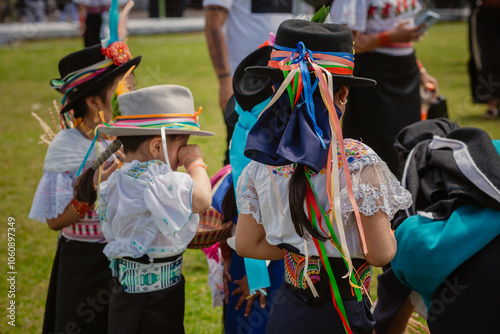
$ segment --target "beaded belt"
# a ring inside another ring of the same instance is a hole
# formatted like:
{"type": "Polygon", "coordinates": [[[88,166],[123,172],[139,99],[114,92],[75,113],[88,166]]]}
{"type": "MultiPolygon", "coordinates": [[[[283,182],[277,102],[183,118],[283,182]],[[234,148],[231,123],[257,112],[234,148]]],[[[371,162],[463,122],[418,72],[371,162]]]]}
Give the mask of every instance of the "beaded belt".
{"type": "Polygon", "coordinates": [[[124,290],[129,293],[140,293],[156,291],[168,288],[176,284],[181,281],[182,255],[170,262],[148,263],[147,264],[128,260],[121,258],[116,258],[112,260],[110,265],[114,277],[117,277],[124,290]]]}
{"type": "MultiPolygon", "coordinates": [[[[314,285],[320,281],[320,275],[322,264],[320,259],[309,257],[308,266],[307,271],[305,267],[305,257],[301,255],[285,250],[285,282],[289,285],[302,290],[309,289],[305,276],[306,272],[314,285]]],[[[343,260],[339,258],[329,258],[330,263],[339,288],[340,293],[343,299],[349,299],[353,298],[354,294],[348,280],[341,277],[346,274],[346,268],[343,260]]],[[[356,279],[366,288],[361,290],[363,295],[368,292],[370,287],[372,266],[362,259],[352,259],[355,271],[356,279]]]]}

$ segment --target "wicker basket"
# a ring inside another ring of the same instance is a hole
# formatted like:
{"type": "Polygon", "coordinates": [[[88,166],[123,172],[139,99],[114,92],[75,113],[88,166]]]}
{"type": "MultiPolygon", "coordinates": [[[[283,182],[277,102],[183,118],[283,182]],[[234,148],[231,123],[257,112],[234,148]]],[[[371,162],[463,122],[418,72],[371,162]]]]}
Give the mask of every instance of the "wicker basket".
{"type": "Polygon", "coordinates": [[[212,206],[208,210],[200,214],[200,223],[195,236],[188,246],[188,248],[193,249],[201,249],[209,247],[213,245],[220,240],[226,237],[229,233],[232,227],[233,223],[222,224],[223,215],[216,210],[212,206]]]}

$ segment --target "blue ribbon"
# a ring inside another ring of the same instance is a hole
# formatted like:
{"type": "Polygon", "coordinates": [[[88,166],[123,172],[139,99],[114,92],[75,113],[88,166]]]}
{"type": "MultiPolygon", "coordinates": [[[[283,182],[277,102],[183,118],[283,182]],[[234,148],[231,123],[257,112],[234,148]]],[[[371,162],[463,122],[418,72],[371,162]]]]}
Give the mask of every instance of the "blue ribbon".
{"type": "MultiPolygon", "coordinates": [[[[306,106],[306,110],[311,120],[316,135],[319,139],[324,150],[326,145],[323,139],[323,133],[317,124],[315,114],[315,108],[313,98],[313,94],[319,82],[318,77],[312,85],[307,62],[306,55],[308,55],[310,63],[315,61],[311,50],[307,49],[303,42],[299,42],[296,49],[292,50],[289,48],[283,48],[287,51],[293,52],[291,57],[292,61],[291,64],[299,64],[300,74],[302,78],[303,88],[301,96],[306,106]],[[298,54],[297,58],[293,59],[296,54],[298,54]]],[[[281,48],[281,47],[275,45],[276,50],[281,48]]]]}
{"type": "Polygon", "coordinates": [[[247,138],[249,132],[257,120],[258,116],[270,101],[272,97],[269,98],[254,106],[251,111],[244,111],[235,99],[235,111],[238,113],[239,117],[234,129],[230,146],[229,155],[231,166],[234,183],[234,189],[236,189],[236,185],[239,177],[244,168],[252,161],[244,155],[247,138]]]}
{"type": "Polygon", "coordinates": [[[98,137],[98,136],[97,132],[85,156],[83,161],[78,170],[76,175],[77,177],[80,176],[85,165],[96,142],[98,137]]]}

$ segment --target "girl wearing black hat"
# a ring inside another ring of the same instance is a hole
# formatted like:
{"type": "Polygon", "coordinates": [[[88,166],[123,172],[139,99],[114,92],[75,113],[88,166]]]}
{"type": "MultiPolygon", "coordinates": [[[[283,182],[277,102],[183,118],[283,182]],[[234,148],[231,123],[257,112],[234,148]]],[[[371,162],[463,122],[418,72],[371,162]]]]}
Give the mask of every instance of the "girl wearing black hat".
{"type": "Polygon", "coordinates": [[[411,197],[376,153],[366,145],[351,139],[342,139],[339,121],[344,112],[350,87],[372,86],[376,81],[353,76],[353,44],[351,31],[344,26],[333,24],[322,24],[301,20],[287,20],[280,25],[269,65],[247,68],[248,72],[275,78],[275,95],[248,135],[245,155],[253,160],[243,171],[238,181],[236,192],[239,215],[236,233],[236,249],[239,255],[261,259],[285,259],[285,282],[275,294],[266,333],[302,333],[306,331],[337,333],[372,333],[375,320],[370,312],[369,290],[372,265],[381,266],[390,262],[396,251],[396,243],[391,231],[389,221],[398,210],[406,208],[411,204],[411,197]]]}
{"type": "MultiPolygon", "coordinates": [[[[108,307],[112,284],[109,262],[102,252],[105,244],[97,215],[93,208],[93,203],[82,203],[73,198],[73,187],[77,177],[77,172],[94,136],[94,128],[102,122],[109,122],[111,118],[111,98],[118,80],[140,63],[141,57],[131,58],[125,43],[119,42],[105,49],[111,57],[104,57],[100,44],[69,54],[59,62],[60,79],[51,80],[51,85],[63,94],[61,114],[61,119],[69,123],[73,114],[73,127],[61,130],[52,141],[45,157],[44,172],[35,194],[29,217],[47,223],[51,229],[59,231],[59,240],[51,275],[44,318],[43,333],[79,332],[84,333],[107,333],[108,307]],[[118,48],[121,52],[115,52],[118,48]]],[[[102,173],[102,180],[106,179],[118,166],[119,161],[115,158],[112,162],[108,162],[102,173]]],[[[101,138],[96,138],[99,149],[104,150],[108,144],[101,138]]],[[[96,158],[95,151],[90,154],[89,162],[96,158]]]]}

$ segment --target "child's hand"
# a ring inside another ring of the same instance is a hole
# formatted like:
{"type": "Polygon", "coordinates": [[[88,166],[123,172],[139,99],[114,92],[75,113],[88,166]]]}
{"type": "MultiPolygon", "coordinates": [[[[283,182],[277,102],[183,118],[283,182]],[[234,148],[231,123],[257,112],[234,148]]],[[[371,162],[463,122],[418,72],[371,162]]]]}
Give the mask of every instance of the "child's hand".
{"type": "Polygon", "coordinates": [[[203,159],[200,147],[198,145],[194,144],[190,144],[190,145],[181,146],[178,151],[178,155],[179,163],[180,166],[184,166],[186,169],[192,164],[196,162],[201,163],[199,162],[203,162],[203,159]]]}

